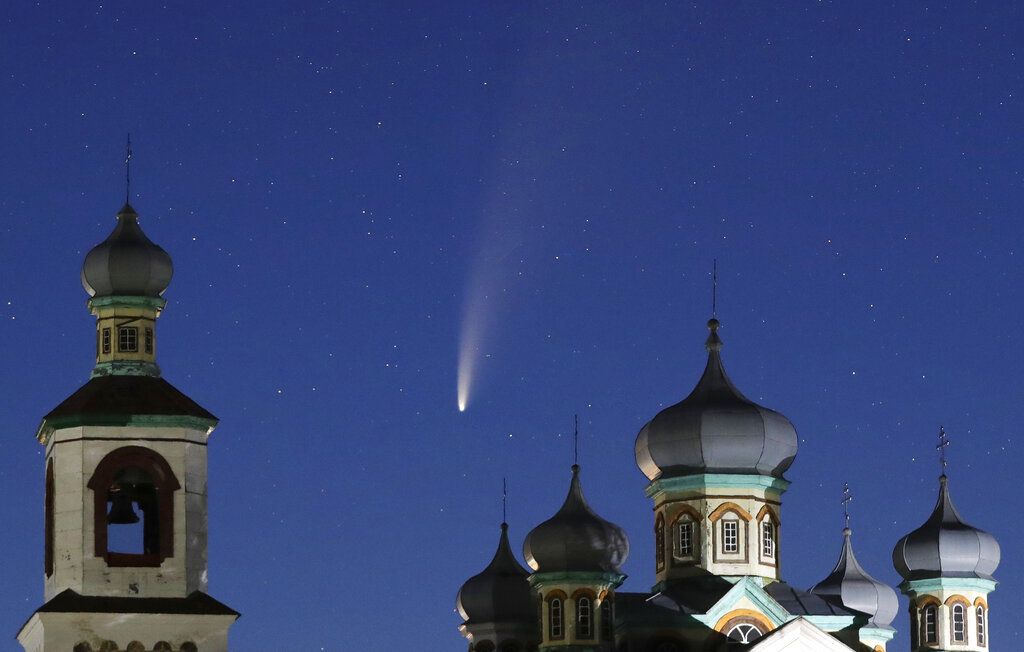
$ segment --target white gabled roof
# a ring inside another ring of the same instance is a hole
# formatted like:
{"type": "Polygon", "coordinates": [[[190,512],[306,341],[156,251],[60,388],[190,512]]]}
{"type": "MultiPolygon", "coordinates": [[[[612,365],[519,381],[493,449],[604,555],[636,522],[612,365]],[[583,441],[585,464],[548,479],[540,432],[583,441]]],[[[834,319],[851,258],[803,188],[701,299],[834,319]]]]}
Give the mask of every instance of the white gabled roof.
{"type": "Polygon", "coordinates": [[[748,648],[748,652],[850,652],[851,648],[817,627],[804,618],[797,618],[770,633],[748,648]]]}

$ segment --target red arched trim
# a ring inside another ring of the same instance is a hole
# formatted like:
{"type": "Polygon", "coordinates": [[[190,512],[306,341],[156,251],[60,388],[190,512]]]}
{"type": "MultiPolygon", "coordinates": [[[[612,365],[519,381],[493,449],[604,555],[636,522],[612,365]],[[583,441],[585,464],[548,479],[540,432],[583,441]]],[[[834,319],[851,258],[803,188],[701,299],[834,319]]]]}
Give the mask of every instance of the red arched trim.
{"type": "Polygon", "coordinates": [[[164,458],[151,449],[137,446],[126,446],[110,452],[100,461],[87,485],[94,493],[94,544],[96,556],[105,558],[109,566],[130,567],[159,566],[166,558],[174,556],[174,521],[173,494],[181,487],[171,468],[164,458]],[[149,473],[156,487],[159,525],[159,549],[157,553],[130,554],[108,551],[107,520],[107,506],[109,489],[117,473],[126,467],[137,467],[149,473]]]}

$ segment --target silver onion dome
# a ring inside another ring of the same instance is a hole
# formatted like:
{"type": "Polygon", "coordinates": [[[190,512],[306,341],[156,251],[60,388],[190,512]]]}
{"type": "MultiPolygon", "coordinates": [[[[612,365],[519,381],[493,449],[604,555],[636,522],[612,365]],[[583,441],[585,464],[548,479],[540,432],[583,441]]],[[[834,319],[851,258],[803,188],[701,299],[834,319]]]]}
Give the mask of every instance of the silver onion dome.
{"type": "Polygon", "coordinates": [[[810,593],[815,594],[826,600],[847,608],[866,614],[870,617],[867,625],[877,627],[888,627],[897,615],[899,608],[898,599],[894,589],[870,576],[860,565],[854,554],[851,541],[852,532],[848,527],[843,530],[844,542],[839,560],[830,575],[810,589],[810,593]]]}
{"type": "Polygon", "coordinates": [[[536,527],[528,534],[524,542],[524,555],[529,566],[537,572],[595,572],[620,573],[620,566],[628,556],[629,548],[628,540],[622,528],[598,516],[587,503],[583,494],[579,477],[579,465],[573,465],[571,482],[568,494],[562,506],[554,516],[536,527]]]}
{"type": "Polygon", "coordinates": [[[935,508],[926,523],[899,540],[893,552],[893,564],[898,573],[906,580],[911,580],[944,577],[964,577],[991,580],[1000,560],[1000,546],[992,535],[965,523],[952,502],[949,494],[947,477],[943,474],[940,478],[940,492],[935,508]]]}
{"type": "Polygon", "coordinates": [[[96,246],[86,255],[81,274],[82,283],[86,291],[93,297],[116,296],[142,296],[159,297],[169,285],[173,272],[171,257],[159,246],[150,241],[138,224],[138,215],[127,202],[117,214],[117,224],[106,240],[96,246]]]}
{"type": "Polygon", "coordinates": [[[502,523],[498,547],[490,564],[480,573],[472,577],[463,584],[458,593],[456,605],[466,624],[485,623],[523,623],[532,624],[536,618],[536,611],[528,579],[528,571],[519,564],[513,553],[508,541],[508,524],[502,523]]]}
{"type": "Polygon", "coordinates": [[[708,323],[710,334],[706,342],[708,353],[707,365],[701,378],[690,394],[680,402],[661,411],[640,430],[635,443],[635,455],[638,466],[649,479],[709,473],[743,474],[781,477],[792,463],[797,453],[798,443],[796,432],[791,422],[780,413],[750,401],[735,387],[725,371],[720,354],[722,342],[718,335],[719,321],[711,318],[708,323]]]}

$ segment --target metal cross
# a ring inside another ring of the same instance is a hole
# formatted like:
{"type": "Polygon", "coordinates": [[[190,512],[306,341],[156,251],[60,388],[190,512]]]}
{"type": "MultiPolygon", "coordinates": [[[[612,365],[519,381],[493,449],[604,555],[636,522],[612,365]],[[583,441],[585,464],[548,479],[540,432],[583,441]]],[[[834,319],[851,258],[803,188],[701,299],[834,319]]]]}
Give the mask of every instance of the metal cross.
{"type": "Polygon", "coordinates": [[[574,465],[578,465],[578,450],[579,428],[579,422],[578,413],[574,415],[574,465]]]}
{"type": "Polygon", "coordinates": [[[130,162],[132,157],[132,153],[130,137],[130,132],[127,138],[125,163],[126,177],[126,204],[130,202],[130,185],[131,181],[130,172],[130,162]]]}
{"type": "Polygon", "coordinates": [[[713,281],[712,304],[712,318],[717,318],[717,259],[713,259],[713,281]]]}
{"type": "Polygon", "coordinates": [[[940,425],[939,434],[939,441],[935,449],[939,451],[941,470],[943,476],[945,472],[948,465],[946,450],[949,447],[950,443],[949,439],[943,427],[940,425]]]}
{"type": "Polygon", "coordinates": [[[507,478],[503,477],[502,507],[503,513],[503,523],[507,523],[507,478]]]}
{"type": "Polygon", "coordinates": [[[844,483],[843,490],[843,497],[841,501],[843,507],[845,524],[845,528],[849,529],[850,523],[849,504],[854,499],[849,487],[848,483],[844,483]]]}

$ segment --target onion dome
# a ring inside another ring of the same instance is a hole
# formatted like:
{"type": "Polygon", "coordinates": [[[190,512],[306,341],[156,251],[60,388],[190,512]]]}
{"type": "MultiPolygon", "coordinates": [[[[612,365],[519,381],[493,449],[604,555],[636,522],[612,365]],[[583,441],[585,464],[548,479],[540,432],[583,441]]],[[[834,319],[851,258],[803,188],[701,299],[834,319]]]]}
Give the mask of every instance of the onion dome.
{"type": "Polygon", "coordinates": [[[702,377],[689,395],[680,402],[661,411],[640,430],[635,443],[635,455],[638,466],[649,479],[708,473],[742,474],[780,477],[791,465],[796,455],[798,445],[796,432],[790,421],[780,413],[750,401],[735,387],[725,371],[720,354],[722,342],[717,333],[719,326],[717,318],[708,321],[710,334],[706,342],[708,361],[702,377]]]}
{"type": "Polygon", "coordinates": [[[602,572],[620,574],[619,568],[628,556],[629,544],[623,529],[597,515],[587,503],[582,491],[579,475],[579,466],[574,464],[572,468],[572,478],[568,494],[562,506],[554,516],[536,527],[527,536],[524,543],[524,555],[529,566],[538,572],[602,572]]]}
{"type": "Polygon", "coordinates": [[[943,474],[940,478],[940,492],[934,511],[922,526],[900,539],[893,552],[893,564],[898,573],[906,580],[911,580],[943,577],[956,578],[976,578],[991,580],[1000,560],[1000,546],[992,535],[965,523],[950,499],[948,488],[948,478],[943,474]]]}
{"type": "Polygon", "coordinates": [[[839,560],[830,575],[810,589],[811,593],[845,608],[867,614],[870,618],[867,624],[874,627],[888,627],[897,615],[899,608],[898,599],[894,589],[870,576],[860,565],[854,554],[851,541],[851,530],[847,528],[843,529],[844,540],[843,548],[839,560]]]}
{"type": "Polygon", "coordinates": [[[480,573],[467,580],[460,589],[457,598],[457,608],[467,624],[505,622],[518,622],[533,623],[537,616],[528,579],[528,571],[518,563],[509,544],[507,523],[502,523],[498,548],[490,564],[480,573]]]}
{"type": "Polygon", "coordinates": [[[153,243],[144,233],[138,223],[138,215],[127,202],[117,214],[117,224],[107,239],[92,249],[86,256],[81,273],[83,287],[92,297],[117,296],[140,296],[159,297],[169,285],[173,271],[172,259],[161,247],[153,243]]]}

